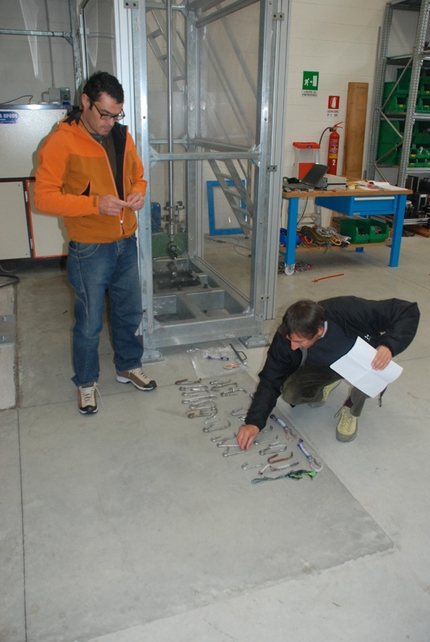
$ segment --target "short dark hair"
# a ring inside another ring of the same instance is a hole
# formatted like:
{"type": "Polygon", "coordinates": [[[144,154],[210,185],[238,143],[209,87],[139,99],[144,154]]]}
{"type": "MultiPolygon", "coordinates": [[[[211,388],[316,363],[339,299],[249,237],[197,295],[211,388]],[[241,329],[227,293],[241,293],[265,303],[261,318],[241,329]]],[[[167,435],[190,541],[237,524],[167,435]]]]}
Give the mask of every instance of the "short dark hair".
{"type": "Polygon", "coordinates": [[[289,336],[293,333],[309,339],[315,336],[320,328],[325,325],[326,317],[325,310],[319,303],[309,300],[299,300],[287,309],[282,319],[282,323],[277,330],[284,336],[289,336]]]}
{"type": "Polygon", "coordinates": [[[124,103],[124,92],[121,84],[117,78],[107,72],[97,72],[92,75],[86,83],[83,89],[83,93],[87,95],[91,102],[93,103],[99,100],[101,93],[105,93],[112,97],[118,104],[124,103]]]}

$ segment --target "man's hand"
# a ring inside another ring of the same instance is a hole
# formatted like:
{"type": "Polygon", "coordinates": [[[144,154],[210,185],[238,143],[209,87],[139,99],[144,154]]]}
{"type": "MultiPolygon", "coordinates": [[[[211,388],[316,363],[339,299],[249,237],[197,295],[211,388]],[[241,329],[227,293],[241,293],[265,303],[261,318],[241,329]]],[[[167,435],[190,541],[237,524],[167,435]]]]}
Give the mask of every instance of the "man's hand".
{"type": "Polygon", "coordinates": [[[242,451],[243,450],[248,450],[254,441],[256,437],[260,432],[257,426],[253,425],[245,425],[241,427],[237,435],[237,441],[242,451]]]}
{"type": "Polygon", "coordinates": [[[100,196],[98,203],[100,213],[104,215],[113,216],[118,216],[124,207],[128,207],[128,203],[124,201],[119,199],[113,195],[106,195],[104,196],[100,196]]]}
{"type": "Polygon", "coordinates": [[[139,192],[131,192],[127,197],[127,206],[131,208],[131,209],[135,211],[139,211],[143,207],[144,201],[144,196],[139,192]]]}
{"type": "Polygon", "coordinates": [[[376,348],[377,353],[371,363],[372,368],[376,370],[382,370],[387,367],[390,362],[392,358],[392,354],[390,350],[387,346],[381,345],[376,348]]]}

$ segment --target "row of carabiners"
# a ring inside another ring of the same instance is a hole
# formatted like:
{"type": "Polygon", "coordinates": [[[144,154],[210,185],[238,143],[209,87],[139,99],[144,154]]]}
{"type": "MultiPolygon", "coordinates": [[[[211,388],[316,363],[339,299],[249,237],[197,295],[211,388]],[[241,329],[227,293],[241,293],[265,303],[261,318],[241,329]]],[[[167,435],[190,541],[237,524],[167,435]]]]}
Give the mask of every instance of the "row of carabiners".
{"type": "Polygon", "coordinates": [[[239,387],[237,383],[230,380],[224,381],[217,379],[209,382],[209,386],[204,384],[200,379],[195,381],[181,380],[176,382],[184,398],[181,403],[188,405],[188,410],[186,416],[191,419],[205,417],[208,419],[214,418],[218,411],[215,401],[217,396],[210,393],[219,392],[222,397],[234,396],[240,392],[248,392],[239,387]]]}

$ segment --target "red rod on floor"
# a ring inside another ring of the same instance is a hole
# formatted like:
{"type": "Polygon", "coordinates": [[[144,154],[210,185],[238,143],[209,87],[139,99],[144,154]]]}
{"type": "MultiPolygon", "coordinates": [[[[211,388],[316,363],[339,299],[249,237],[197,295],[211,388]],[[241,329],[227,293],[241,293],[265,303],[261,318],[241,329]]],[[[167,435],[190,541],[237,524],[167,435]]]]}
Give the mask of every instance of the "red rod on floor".
{"type": "Polygon", "coordinates": [[[318,282],[322,280],[333,278],[341,276],[344,276],[344,273],[339,273],[341,274],[336,274],[329,276],[319,278],[312,281],[314,283],[318,282]]]}

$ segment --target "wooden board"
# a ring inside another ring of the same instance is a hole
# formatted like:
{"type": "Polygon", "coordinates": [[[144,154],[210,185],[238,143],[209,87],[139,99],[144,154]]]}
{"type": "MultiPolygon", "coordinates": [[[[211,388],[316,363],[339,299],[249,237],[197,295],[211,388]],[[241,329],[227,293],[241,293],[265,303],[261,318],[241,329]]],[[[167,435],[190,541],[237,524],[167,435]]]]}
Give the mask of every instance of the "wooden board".
{"type": "Polygon", "coordinates": [[[405,222],[405,226],[407,230],[419,235],[422,236],[429,238],[430,236],[430,229],[423,226],[418,225],[414,226],[407,226],[406,220],[405,222]]]}
{"type": "Polygon", "coordinates": [[[368,94],[368,83],[355,82],[349,82],[348,87],[347,111],[346,115],[343,166],[342,176],[347,176],[349,180],[362,179],[363,156],[368,94]]]}

